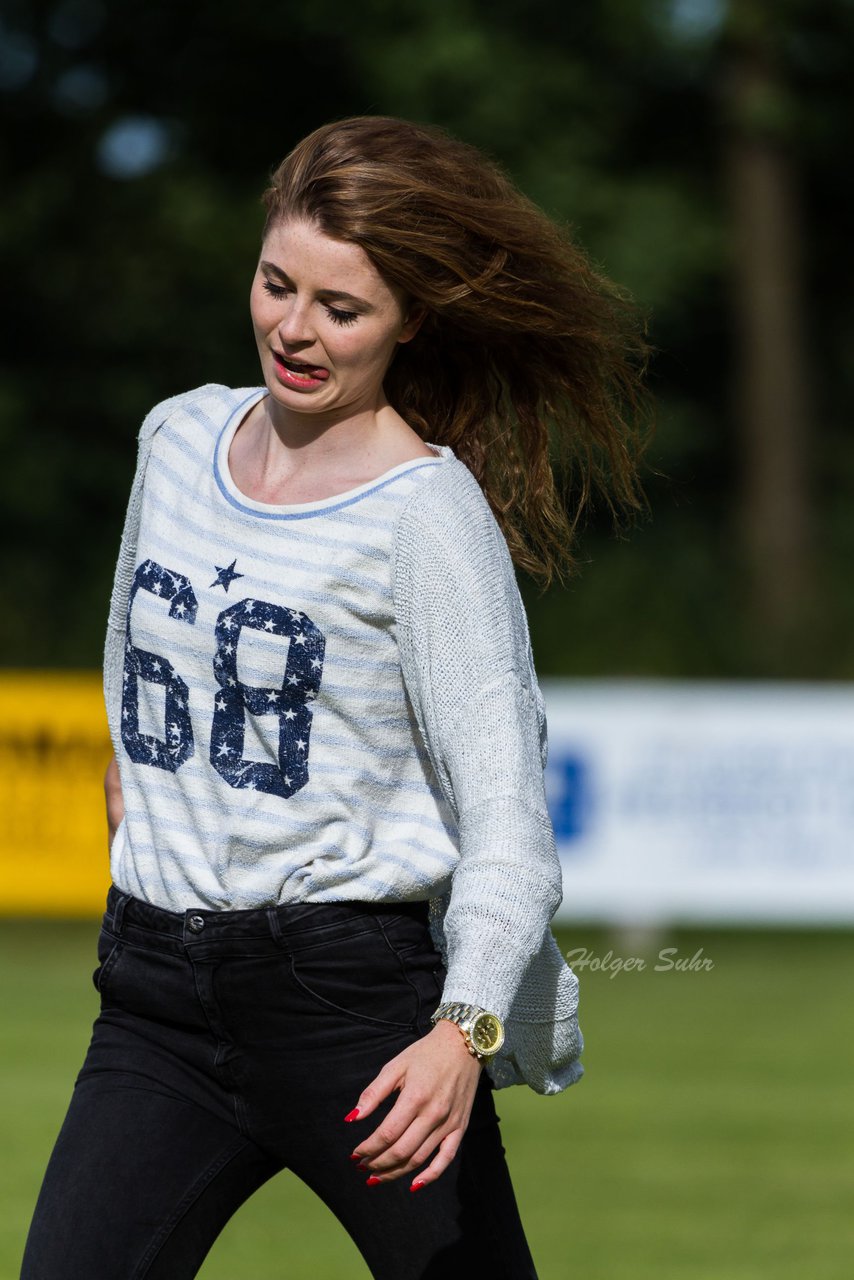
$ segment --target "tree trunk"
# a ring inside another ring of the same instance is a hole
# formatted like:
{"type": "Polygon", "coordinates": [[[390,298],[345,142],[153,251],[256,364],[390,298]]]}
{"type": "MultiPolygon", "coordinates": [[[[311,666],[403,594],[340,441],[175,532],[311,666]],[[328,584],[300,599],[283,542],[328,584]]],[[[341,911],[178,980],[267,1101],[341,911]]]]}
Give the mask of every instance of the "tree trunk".
{"type": "Polygon", "coordinates": [[[748,584],[756,653],[761,665],[777,674],[791,673],[806,637],[813,584],[813,541],[809,452],[810,417],[797,186],[794,160],[785,145],[780,117],[784,91],[763,34],[763,23],[754,21],[730,41],[726,85],[726,136],[725,159],[732,237],[732,292],[736,346],[736,410],[740,456],[738,526],[748,584]]]}

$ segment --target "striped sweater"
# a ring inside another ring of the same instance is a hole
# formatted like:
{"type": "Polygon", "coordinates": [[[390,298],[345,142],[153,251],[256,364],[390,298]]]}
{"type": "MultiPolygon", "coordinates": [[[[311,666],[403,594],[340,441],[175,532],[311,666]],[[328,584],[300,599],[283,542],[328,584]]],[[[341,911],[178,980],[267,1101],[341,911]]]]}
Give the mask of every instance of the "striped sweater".
{"type": "Polygon", "coordinates": [[[506,1045],[488,1068],[497,1087],[524,1082],[540,1093],[557,1093],[581,1075],[576,979],[558,951],[549,924],[561,897],[561,877],[543,788],[547,728],[521,600],[504,538],[474,477],[446,445],[332,499],[276,507],[251,501],[235,487],[228,470],[228,446],[240,422],[265,391],[208,386],[163,402],[146,417],[113,593],[105,654],[105,697],[127,811],[113,844],[111,871],[117,887],[168,909],[238,909],[295,901],[396,901],[430,899],[431,932],[448,969],[442,998],[490,1008],[507,1022],[506,1045]]]}

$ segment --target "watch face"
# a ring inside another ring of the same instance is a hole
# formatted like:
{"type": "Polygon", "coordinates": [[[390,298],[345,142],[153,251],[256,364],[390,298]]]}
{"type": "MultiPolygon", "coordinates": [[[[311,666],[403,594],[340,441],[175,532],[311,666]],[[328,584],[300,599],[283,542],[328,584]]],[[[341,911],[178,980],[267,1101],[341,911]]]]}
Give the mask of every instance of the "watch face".
{"type": "Polygon", "coordinates": [[[503,1042],[504,1034],[502,1026],[499,1020],[495,1015],[488,1013],[481,1013],[476,1017],[470,1030],[471,1040],[477,1052],[488,1055],[496,1052],[503,1042]]]}

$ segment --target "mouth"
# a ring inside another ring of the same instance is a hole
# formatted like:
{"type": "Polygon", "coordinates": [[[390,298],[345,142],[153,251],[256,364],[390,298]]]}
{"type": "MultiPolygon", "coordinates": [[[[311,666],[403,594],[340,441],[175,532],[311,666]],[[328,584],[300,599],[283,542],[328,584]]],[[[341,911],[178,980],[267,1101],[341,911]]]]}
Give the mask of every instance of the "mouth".
{"type": "Polygon", "coordinates": [[[317,366],[290,357],[286,357],[273,349],[272,353],[277,371],[282,379],[291,385],[295,383],[307,386],[318,385],[329,378],[329,370],[322,366],[317,366]]]}

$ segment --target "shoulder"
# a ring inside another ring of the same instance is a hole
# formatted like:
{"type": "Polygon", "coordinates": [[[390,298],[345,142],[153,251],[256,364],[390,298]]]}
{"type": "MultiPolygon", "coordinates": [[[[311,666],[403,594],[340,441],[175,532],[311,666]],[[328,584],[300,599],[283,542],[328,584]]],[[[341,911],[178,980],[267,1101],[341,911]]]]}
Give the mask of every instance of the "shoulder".
{"type": "Polygon", "coordinates": [[[443,466],[426,468],[424,478],[402,508],[396,526],[392,554],[392,582],[398,620],[405,621],[429,608],[430,602],[450,608],[455,600],[460,609],[466,603],[490,601],[490,610],[504,606],[519,595],[514,566],[504,535],[476,478],[462,462],[451,455],[443,466]]]}
{"type": "Polygon", "coordinates": [[[143,421],[139,434],[141,444],[151,439],[163,424],[178,415],[185,413],[211,427],[221,426],[232,412],[259,392],[260,388],[233,388],[220,384],[206,384],[167,398],[157,403],[148,413],[143,421]]]}
{"type": "Polygon", "coordinates": [[[442,542],[453,545],[459,538],[481,537],[490,542],[497,538],[500,544],[506,546],[500,527],[476,478],[466,465],[447,448],[443,466],[424,468],[418,485],[402,507],[397,524],[398,538],[431,536],[442,542]]]}
{"type": "Polygon", "coordinates": [[[461,573],[484,571],[488,564],[513,573],[510,555],[505,538],[483,491],[470,469],[448,450],[443,466],[424,468],[421,481],[402,507],[398,517],[395,533],[395,562],[402,566],[411,560],[424,562],[438,557],[461,573]]]}

